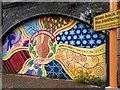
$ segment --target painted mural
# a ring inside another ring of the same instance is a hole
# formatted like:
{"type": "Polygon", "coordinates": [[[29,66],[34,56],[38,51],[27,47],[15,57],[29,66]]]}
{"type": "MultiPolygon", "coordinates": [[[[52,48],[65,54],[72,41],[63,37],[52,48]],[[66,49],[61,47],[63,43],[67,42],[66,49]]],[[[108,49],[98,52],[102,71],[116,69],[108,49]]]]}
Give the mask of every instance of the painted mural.
{"type": "Polygon", "coordinates": [[[106,78],[106,73],[105,52],[105,46],[106,40],[104,35],[98,32],[94,32],[93,28],[89,25],[83,22],[84,21],[79,21],[68,17],[62,16],[43,16],[45,17],[40,17],[26,22],[19,26],[14,30],[6,36],[2,43],[2,48],[3,66],[4,70],[8,73],[23,74],[27,75],[40,76],[44,76],[49,77],[54,74],[57,78],[61,77],[65,79],[74,79],[76,76],[81,74],[81,71],[93,75],[100,77],[105,80],[106,78]]]}

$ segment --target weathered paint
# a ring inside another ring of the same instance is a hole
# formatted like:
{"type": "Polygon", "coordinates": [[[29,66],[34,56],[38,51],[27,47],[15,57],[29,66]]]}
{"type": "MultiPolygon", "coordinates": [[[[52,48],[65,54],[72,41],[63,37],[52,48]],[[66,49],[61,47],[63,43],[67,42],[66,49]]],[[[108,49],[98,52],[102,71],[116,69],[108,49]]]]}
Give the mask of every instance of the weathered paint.
{"type": "Polygon", "coordinates": [[[106,40],[104,35],[98,32],[94,32],[93,28],[89,25],[83,22],[84,21],[79,21],[75,19],[69,17],[61,16],[54,15],[54,16],[43,16],[26,22],[17,27],[13,32],[9,33],[5,39],[4,38],[2,46],[3,60],[3,67],[6,72],[10,73],[14,73],[30,75],[37,76],[45,76],[49,77],[52,75],[54,75],[59,78],[60,77],[67,79],[73,79],[78,75],[79,75],[83,72],[100,77],[104,80],[106,79],[106,74],[105,53],[105,44],[106,40]]]}

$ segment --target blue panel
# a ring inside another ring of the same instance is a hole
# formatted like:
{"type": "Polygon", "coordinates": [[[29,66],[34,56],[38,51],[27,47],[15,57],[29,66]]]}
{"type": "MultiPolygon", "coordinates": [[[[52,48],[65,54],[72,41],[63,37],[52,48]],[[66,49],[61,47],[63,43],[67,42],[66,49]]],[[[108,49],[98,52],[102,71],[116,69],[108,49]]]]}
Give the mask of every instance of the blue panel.
{"type": "Polygon", "coordinates": [[[64,70],[62,67],[57,61],[53,60],[54,61],[49,62],[51,63],[45,64],[45,68],[47,72],[47,77],[52,76],[50,75],[54,75],[57,79],[58,78],[62,77],[64,79],[71,79],[68,75],[64,70]]]}
{"type": "Polygon", "coordinates": [[[34,33],[37,31],[41,30],[41,27],[40,27],[38,19],[34,19],[32,20],[31,20],[27,22],[22,25],[27,35],[31,37],[33,34],[34,33]]]}
{"type": "Polygon", "coordinates": [[[105,37],[104,35],[99,33],[100,32],[94,32],[93,28],[90,26],[86,24],[83,24],[85,23],[79,21],[74,27],[67,31],[66,31],[59,33],[56,37],[56,41],[57,39],[58,44],[66,44],[79,47],[86,48],[94,48],[106,42],[105,37]]]}

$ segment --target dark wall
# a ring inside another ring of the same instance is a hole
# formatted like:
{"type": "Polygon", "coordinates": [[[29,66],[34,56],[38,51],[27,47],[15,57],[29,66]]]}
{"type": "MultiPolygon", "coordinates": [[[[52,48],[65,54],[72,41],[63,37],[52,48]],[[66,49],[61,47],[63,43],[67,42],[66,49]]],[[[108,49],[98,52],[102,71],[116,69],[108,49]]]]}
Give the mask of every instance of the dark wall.
{"type": "Polygon", "coordinates": [[[72,3],[68,2],[52,2],[48,3],[44,2],[31,2],[33,3],[26,2],[22,3],[18,2],[20,3],[3,3],[3,34],[6,30],[10,30],[8,29],[13,26],[19,22],[27,18],[32,17],[38,15],[51,13],[52,14],[63,14],[78,18],[80,18],[80,12],[84,12],[83,13],[88,9],[86,8],[91,8],[93,11],[94,13],[96,10],[100,10],[102,12],[107,12],[108,10],[108,5],[109,3],[105,2],[107,3],[90,3],[78,2],[79,3],[70,2],[72,3]]]}
{"type": "MultiPolygon", "coordinates": [[[[38,15],[51,13],[52,14],[63,14],[74,17],[79,18],[80,18],[81,15],[80,14],[81,12],[84,13],[89,9],[87,8],[90,8],[94,14],[95,16],[95,13],[99,11],[100,13],[104,13],[109,11],[109,3],[107,2],[15,2],[11,3],[9,2],[6,2],[2,3],[2,9],[3,17],[2,15],[3,25],[3,29],[2,31],[3,33],[7,30],[9,30],[9,28],[15,25],[21,21],[23,21],[25,19],[38,15]]],[[[119,1],[118,7],[120,8],[120,3],[119,1]]]]}

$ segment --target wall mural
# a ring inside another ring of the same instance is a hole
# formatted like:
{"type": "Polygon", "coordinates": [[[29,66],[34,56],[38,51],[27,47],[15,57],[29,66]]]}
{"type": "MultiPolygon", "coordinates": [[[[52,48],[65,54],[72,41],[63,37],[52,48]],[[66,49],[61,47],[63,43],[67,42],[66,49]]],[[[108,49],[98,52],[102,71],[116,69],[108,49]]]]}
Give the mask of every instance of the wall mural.
{"type": "Polygon", "coordinates": [[[4,70],[8,73],[23,74],[27,75],[40,76],[44,76],[49,77],[54,74],[57,78],[61,77],[65,79],[74,79],[76,76],[81,74],[81,71],[89,73],[89,74],[101,77],[104,81],[106,78],[106,74],[105,53],[105,46],[106,40],[104,35],[98,32],[94,32],[93,28],[89,25],[81,21],[76,20],[68,17],[62,16],[44,16],[46,17],[42,17],[28,21],[24,23],[10,33],[8,35],[3,41],[2,46],[3,66],[4,70]]]}

